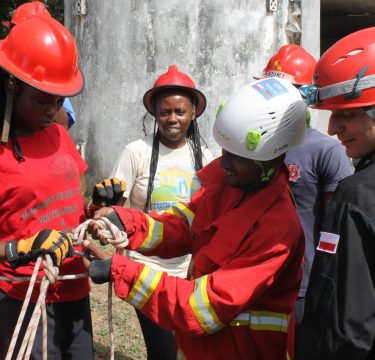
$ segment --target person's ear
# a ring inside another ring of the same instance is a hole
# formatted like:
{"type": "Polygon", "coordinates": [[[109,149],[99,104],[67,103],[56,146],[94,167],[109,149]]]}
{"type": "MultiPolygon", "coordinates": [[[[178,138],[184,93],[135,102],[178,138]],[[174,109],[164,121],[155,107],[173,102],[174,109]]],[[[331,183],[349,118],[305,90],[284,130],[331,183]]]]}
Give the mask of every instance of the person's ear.
{"type": "Polygon", "coordinates": [[[195,120],[196,120],[196,106],[194,105],[192,105],[192,121],[195,120]]]}

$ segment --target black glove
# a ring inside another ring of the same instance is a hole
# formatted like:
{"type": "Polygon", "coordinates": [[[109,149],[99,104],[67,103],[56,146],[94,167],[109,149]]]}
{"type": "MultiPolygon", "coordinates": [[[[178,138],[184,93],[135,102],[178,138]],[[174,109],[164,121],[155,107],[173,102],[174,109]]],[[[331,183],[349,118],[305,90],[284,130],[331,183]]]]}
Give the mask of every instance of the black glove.
{"type": "Polygon", "coordinates": [[[67,234],[54,230],[46,229],[37,233],[33,236],[29,238],[16,241],[10,241],[6,244],[5,251],[7,260],[11,265],[14,268],[25,265],[31,261],[36,261],[39,255],[44,254],[50,254],[51,257],[55,266],[60,266],[63,262],[65,258],[74,256],[74,251],[71,238],[67,234]]]}
{"type": "Polygon", "coordinates": [[[113,178],[111,179],[105,179],[101,182],[95,185],[92,196],[92,202],[96,208],[107,207],[113,205],[117,205],[119,201],[122,197],[126,189],[126,182],[117,178],[113,178]]]}

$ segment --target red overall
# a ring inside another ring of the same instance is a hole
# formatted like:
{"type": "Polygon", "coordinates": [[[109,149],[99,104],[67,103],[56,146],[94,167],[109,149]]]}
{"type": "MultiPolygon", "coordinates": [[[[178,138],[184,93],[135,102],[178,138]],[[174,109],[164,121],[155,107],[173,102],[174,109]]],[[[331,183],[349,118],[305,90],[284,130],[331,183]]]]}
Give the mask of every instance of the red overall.
{"type": "Polygon", "coordinates": [[[244,192],[230,187],[224,182],[224,174],[217,159],[198,173],[203,186],[188,205],[180,203],[161,215],[154,213],[146,215],[139,211],[115,207],[126,229],[130,242],[129,248],[163,257],[175,257],[191,252],[193,257],[189,280],[170,276],[115,254],[112,262],[111,273],[117,295],[137,308],[156,323],[175,332],[178,349],[178,359],[257,359],[274,360],[293,358],[293,322],[291,316],[299,289],[302,271],[301,266],[304,249],[303,231],[298,220],[288,186],[288,175],[286,169],[279,170],[268,186],[244,198],[244,192]]]}

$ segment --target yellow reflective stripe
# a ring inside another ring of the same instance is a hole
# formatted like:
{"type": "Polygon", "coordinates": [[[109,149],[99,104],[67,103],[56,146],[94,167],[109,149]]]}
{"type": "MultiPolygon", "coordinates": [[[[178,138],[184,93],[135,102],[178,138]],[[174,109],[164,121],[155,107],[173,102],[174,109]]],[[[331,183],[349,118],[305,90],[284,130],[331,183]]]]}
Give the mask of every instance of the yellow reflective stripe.
{"type": "Polygon", "coordinates": [[[162,272],[154,270],[148,266],[144,266],[144,267],[140,275],[135,284],[131,290],[127,298],[128,302],[138,309],[142,309],[145,304],[151,296],[156,288],[162,276],[162,272]]]}
{"type": "Polygon", "coordinates": [[[178,348],[176,356],[176,360],[186,360],[186,357],[180,348],[178,348]]]}
{"type": "Polygon", "coordinates": [[[224,326],[219,319],[210,303],[207,292],[207,280],[208,276],[206,275],[202,277],[195,280],[195,288],[189,299],[190,305],[198,321],[206,333],[212,333],[218,330],[224,326]]]}
{"type": "Polygon", "coordinates": [[[177,210],[179,213],[183,215],[188,222],[189,223],[189,227],[191,227],[193,221],[195,216],[194,212],[193,212],[184,204],[180,202],[179,202],[172,207],[173,210],[177,210]]]}
{"type": "Polygon", "coordinates": [[[147,217],[149,224],[149,229],[147,237],[145,239],[140,246],[139,249],[152,249],[156,247],[159,244],[163,237],[163,223],[156,221],[151,217],[147,215],[145,216],[147,217]]]}
{"type": "Polygon", "coordinates": [[[168,213],[176,216],[183,219],[184,220],[186,220],[185,216],[179,211],[173,207],[169,208],[164,212],[167,213],[168,213]]]}
{"type": "Polygon", "coordinates": [[[291,360],[290,356],[289,355],[288,351],[287,350],[286,356],[286,360],[291,360]]]}
{"type": "Polygon", "coordinates": [[[289,325],[290,315],[282,313],[273,312],[265,311],[249,311],[240,314],[231,322],[231,326],[248,326],[254,330],[263,330],[278,331],[287,333],[289,325]]]}

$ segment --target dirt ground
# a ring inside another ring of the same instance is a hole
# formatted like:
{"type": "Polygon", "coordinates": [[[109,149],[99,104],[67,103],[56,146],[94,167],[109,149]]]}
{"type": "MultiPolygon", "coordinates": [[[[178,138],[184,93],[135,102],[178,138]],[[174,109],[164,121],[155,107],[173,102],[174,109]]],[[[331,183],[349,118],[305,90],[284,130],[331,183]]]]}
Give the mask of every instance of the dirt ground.
{"type": "MultiPolygon", "coordinates": [[[[137,360],[146,359],[146,354],[144,342],[137,317],[133,308],[129,304],[113,295],[113,323],[115,338],[115,360],[137,360]]],[[[91,304],[93,323],[94,340],[95,360],[105,360],[110,358],[110,338],[108,328],[107,306],[108,300],[108,289],[107,284],[101,285],[91,284],[91,304]]]]}

